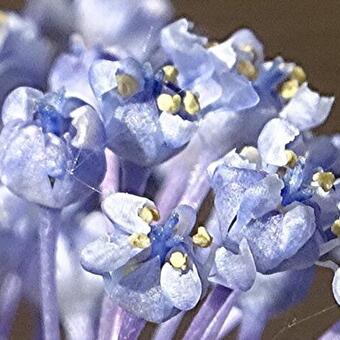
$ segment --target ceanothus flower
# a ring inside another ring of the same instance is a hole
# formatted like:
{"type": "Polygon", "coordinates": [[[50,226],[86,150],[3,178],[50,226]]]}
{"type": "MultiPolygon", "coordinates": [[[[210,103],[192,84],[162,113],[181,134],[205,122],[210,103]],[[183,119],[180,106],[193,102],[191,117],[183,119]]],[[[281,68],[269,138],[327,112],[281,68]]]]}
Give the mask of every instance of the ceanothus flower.
{"type": "Polygon", "coordinates": [[[45,85],[48,69],[52,60],[52,49],[50,43],[41,37],[33,22],[28,19],[23,18],[13,13],[8,13],[0,12],[0,73],[1,79],[0,102],[2,103],[8,93],[15,88],[19,86],[30,86],[41,87],[45,85]]]}
{"type": "Polygon", "coordinates": [[[182,205],[178,206],[164,224],[156,224],[159,214],[153,202],[145,198],[124,193],[116,193],[105,199],[102,204],[102,209],[111,221],[112,225],[110,232],[87,246],[82,252],[82,265],[86,270],[103,276],[107,293],[115,303],[139,318],[158,323],[166,320],[183,310],[192,309],[198,302],[203,294],[204,284],[201,280],[200,275],[201,266],[193,252],[193,243],[208,246],[209,239],[202,240],[190,239],[189,234],[196,221],[196,213],[190,206],[182,205]]]}
{"type": "MultiPolygon", "coordinates": [[[[217,249],[215,256],[215,262],[210,275],[210,280],[234,289],[248,290],[254,283],[256,272],[267,274],[288,270],[309,268],[318,260],[320,246],[324,241],[324,234],[323,227],[325,223],[321,207],[323,196],[327,197],[327,193],[333,189],[335,179],[333,174],[325,172],[316,167],[315,173],[305,171],[306,166],[304,158],[293,158],[291,152],[285,151],[291,157],[285,168],[277,168],[263,162],[256,153],[243,152],[239,155],[233,150],[223,159],[211,164],[209,172],[212,187],[215,193],[215,207],[222,237],[222,246],[217,249]]],[[[332,202],[331,215],[337,210],[336,202],[332,202]]],[[[339,193],[338,188],[334,190],[337,203],[339,193]]]]}
{"type": "Polygon", "coordinates": [[[167,80],[170,76],[167,69],[154,73],[149,63],[143,65],[132,58],[126,58],[118,61],[104,60],[96,60],[92,65],[90,71],[90,83],[100,106],[100,110],[107,134],[107,145],[116,154],[123,159],[143,167],[149,167],[163,162],[183,149],[187,144],[196,130],[200,107],[195,96],[190,92],[185,92],[179,88],[172,82],[167,80]]]}
{"type": "Polygon", "coordinates": [[[45,94],[30,87],[20,87],[13,91],[7,98],[3,106],[2,119],[4,126],[0,136],[1,143],[0,152],[1,156],[0,167],[1,181],[15,194],[37,204],[53,208],[61,208],[86,196],[92,192],[92,187],[98,187],[105,173],[105,159],[103,150],[105,145],[105,130],[95,110],[78,99],[66,100],[62,91],[45,94]]]}

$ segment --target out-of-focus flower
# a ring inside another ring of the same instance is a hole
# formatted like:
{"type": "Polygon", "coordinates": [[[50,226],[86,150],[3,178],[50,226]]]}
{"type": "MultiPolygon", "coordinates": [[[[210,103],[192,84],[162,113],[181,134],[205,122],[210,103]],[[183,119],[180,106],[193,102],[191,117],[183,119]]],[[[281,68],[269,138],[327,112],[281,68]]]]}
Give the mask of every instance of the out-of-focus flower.
{"type": "Polygon", "coordinates": [[[102,207],[104,212],[112,222],[112,228],[111,232],[85,247],[82,253],[82,265],[87,271],[104,276],[106,290],[113,301],[139,318],[158,323],[168,319],[180,311],[192,309],[198,302],[202,295],[203,287],[200,277],[200,265],[193,253],[193,245],[189,235],[196,219],[195,211],[188,206],[178,206],[164,224],[155,223],[159,218],[158,212],[153,202],[145,198],[121,193],[116,193],[104,200],[102,207]]]}
{"type": "Polygon", "coordinates": [[[35,89],[26,87],[22,87],[13,91],[7,98],[3,106],[2,117],[4,127],[1,133],[1,160],[0,164],[1,180],[10,190],[29,201],[53,208],[61,208],[84,197],[92,192],[91,188],[99,185],[105,173],[105,160],[104,156],[105,132],[99,117],[94,109],[75,98],[69,100],[65,99],[63,91],[45,94],[35,89]]]}
{"type": "Polygon", "coordinates": [[[49,42],[41,37],[34,23],[13,13],[8,13],[0,12],[0,74],[1,78],[0,87],[0,103],[2,103],[8,93],[15,88],[19,86],[35,86],[40,88],[44,86],[47,77],[48,69],[52,60],[52,50],[49,42]]]}
{"type": "Polygon", "coordinates": [[[86,43],[90,46],[101,44],[105,46],[119,46],[120,50],[125,50],[129,55],[139,60],[146,60],[155,50],[159,41],[159,32],[163,25],[172,17],[172,7],[168,0],[98,0],[75,0],[76,22],[77,30],[85,39],[86,43]]]}

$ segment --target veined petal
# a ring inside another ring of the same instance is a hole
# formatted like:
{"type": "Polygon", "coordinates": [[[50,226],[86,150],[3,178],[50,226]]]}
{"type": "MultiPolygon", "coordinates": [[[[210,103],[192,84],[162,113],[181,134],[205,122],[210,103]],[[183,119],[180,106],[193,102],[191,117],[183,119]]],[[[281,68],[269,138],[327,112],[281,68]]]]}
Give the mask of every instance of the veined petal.
{"type": "Polygon", "coordinates": [[[299,130],[294,126],[288,122],[282,119],[278,118],[274,118],[265,125],[258,138],[258,149],[263,160],[267,163],[271,165],[282,166],[286,165],[287,159],[285,152],[285,148],[287,144],[293,141],[295,137],[299,135],[299,130]]]}
{"type": "Polygon", "coordinates": [[[215,256],[215,266],[209,276],[209,281],[215,282],[231,289],[239,289],[243,291],[249,290],[252,286],[255,280],[256,274],[256,269],[252,253],[251,252],[247,241],[245,238],[241,240],[239,247],[239,254],[235,254],[229,250],[223,247],[217,249],[215,256]]]}
{"type": "Polygon", "coordinates": [[[172,267],[171,263],[165,263],[161,270],[160,279],[160,283],[162,291],[165,295],[173,304],[177,308],[181,310],[189,310],[193,308],[198,302],[201,296],[202,292],[202,286],[200,278],[198,274],[196,266],[193,264],[191,269],[189,269],[186,273],[182,273],[181,270],[176,269],[172,267]]]}
{"type": "Polygon", "coordinates": [[[144,249],[134,247],[129,243],[128,234],[123,233],[116,229],[115,232],[110,235],[104,236],[89,244],[81,251],[81,265],[88,271],[99,275],[116,270],[128,262],[132,258],[144,249]]]}
{"type": "Polygon", "coordinates": [[[79,108],[73,111],[70,115],[72,119],[72,124],[77,132],[74,138],[72,139],[71,144],[75,147],[79,149],[85,149],[101,151],[105,145],[106,138],[105,131],[104,127],[96,111],[92,107],[87,105],[79,108]]]}
{"type": "Polygon", "coordinates": [[[295,96],[291,100],[283,109],[280,113],[280,117],[287,120],[295,126],[301,131],[307,130],[316,127],[321,124],[325,121],[329,114],[334,101],[334,97],[321,97],[318,93],[313,91],[308,88],[307,83],[304,83],[299,89],[295,96]]]}
{"type": "Polygon", "coordinates": [[[164,112],[161,113],[159,120],[160,126],[165,139],[165,143],[174,148],[178,148],[188,143],[193,135],[196,131],[198,127],[196,123],[182,119],[179,115],[174,115],[164,112]]]}
{"type": "Polygon", "coordinates": [[[31,121],[35,117],[33,117],[37,101],[43,97],[43,93],[40,91],[30,87],[19,87],[11,92],[6,99],[3,105],[2,112],[2,118],[3,124],[7,124],[9,121],[18,119],[24,121],[31,121]]]}
{"type": "Polygon", "coordinates": [[[150,226],[139,216],[139,212],[145,207],[156,209],[154,203],[146,198],[133,195],[125,193],[116,193],[107,197],[102,203],[102,208],[104,212],[113,222],[119,226],[122,230],[131,234],[136,233],[143,233],[147,235],[150,231],[150,226]]]}

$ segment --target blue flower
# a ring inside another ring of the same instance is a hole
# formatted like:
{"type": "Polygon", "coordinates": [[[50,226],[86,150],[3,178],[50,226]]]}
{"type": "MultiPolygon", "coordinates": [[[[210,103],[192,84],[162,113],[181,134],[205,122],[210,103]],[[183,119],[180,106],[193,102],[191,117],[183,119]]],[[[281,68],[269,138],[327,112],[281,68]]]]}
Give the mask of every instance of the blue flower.
{"type": "Polygon", "coordinates": [[[108,145],[117,155],[126,160],[144,167],[156,165],[168,159],[183,149],[190,140],[197,127],[196,121],[199,115],[199,106],[196,98],[189,92],[184,92],[171,82],[165,81],[166,73],[162,70],[154,74],[149,64],[142,65],[132,58],[127,58],[119,61],[98,60],[93,63],[90,72],[90,82],[100,106],[100,110],[107,134],[108,145]]]}
{"type": "MultiPolygon", "coordinates": [[[[254,282],[256,272],[267,274],[292,269],[302,269],[313,265],[319,256],[319,247],[323,242],[324,235],[323,228],[325,221],[320,206],[323,202],[323,197],[332,197],[333,193],[326,194],[332,189],[335,177],[330,173],[319,171],[315,173],[305,173],[305,161],[301,159],[296,159],[294,164],[289,163],[284,170],[266,164],[255,158],[255,162],[244,152],[239,155],[232,151],[223,159],[212,164],[209,169],[211,184],[215,194],[215,208],[220,227],[221,239],[222,246],[216,250],[215,263],[210,274],[210,279],[231,288],[238,288],[244,290],[248,290],[254,282]]],[[[329,209],[332,216],[337,210],[335,201],[329,209]]]]}
{"type": "Polygon", "coordinates": [[[105,173],[105,160],[103,151],[105,144],[105,132],[102,124],[95,110],[78,99],[66,100],[62,92],[44,94],[34,88],[22,87],[13,91],[7,98],[3,106],[2,117],[4,127],[0,135],[1,143],[0,151],[1,155],[0,167],[1,181],[12,191],[19,196],[35,203],[54,208],[60,208],[89,195],[92,191],[92,187],[98,187],[105,173]]]}
{"type": "Polygon", "coordinates": [[[203,292],[203,284],[200,278],[200,264],[195,257],[193,251],[193,244],[188,235],[195,224],[196,216],[194,209],[184,205],[178,206],[164,224],[156,224],[159,217],[158,212],[153,202],[148,199],[123,193],[116,193],[103,200],[102,209],[112,222],[112,231],[89,245],[82,251],[82,265],[87,271],[104,276],[106,290],[112,300],[123,308],[140,318],[157,323],[164,321],[180,311],[192,309],[198,302],[203,292]]]}
{"type": "Polygon", "coordinates": [[[15,88],[22,85],[41,87],[45,85],[48,69],[52,60],[52,48],[48,41],[42,38],[36,28],[34,23],[13,13],[6,13],[0,12],[0,27],[1,31],[0,44],[0,55],[1,79],[0,102],[2,103],[8,93],[15,88]]]}

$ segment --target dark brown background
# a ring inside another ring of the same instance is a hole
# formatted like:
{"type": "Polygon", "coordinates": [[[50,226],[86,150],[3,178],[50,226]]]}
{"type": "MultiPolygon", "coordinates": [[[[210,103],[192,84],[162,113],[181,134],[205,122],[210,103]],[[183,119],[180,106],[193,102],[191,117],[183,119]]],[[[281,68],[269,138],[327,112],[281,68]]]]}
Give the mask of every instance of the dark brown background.
{"type": "MultiPolygon", "coordinates": [[[[340,0],[256,0],[173,0],[176,10],[176,16],[187,16],[199,26],[201,31],[213,39],[222,39],[240,27],[250,27],[255,31],[266,46],[266,52],[268,56],[282,55],[285,59],[295,61],[303,66],[307,73],[310,84],[324,94],[333,94],[340,99],[340,0]]],[[[270,340],[274,338],[282,330],[276,340],[315,339],[334,322],[340,318],[340,312],[332,297],[331,288],[332,273],[325,270],[319,270],[318,276],[307,300],[301,305],[278,318],[274,319],[266,329],[263,339],[270,340]],[[321,312],[326,308],[331,306],[334,308],[321,312]],[[295,320],[296,326],[289,327],[295,320]]],[[[329,120],[318,132],[329,133],[340,132],[340,105],[336,103],[329,120]]],[[[16,325],[14,339],[26,339],[25,330],[31,329],[30,323],[26,320],[21,320],[16,325]]],[[[19,9],[23,1],[9,0],[0,0],[0,8],[6,8],[19,9]]]]}

